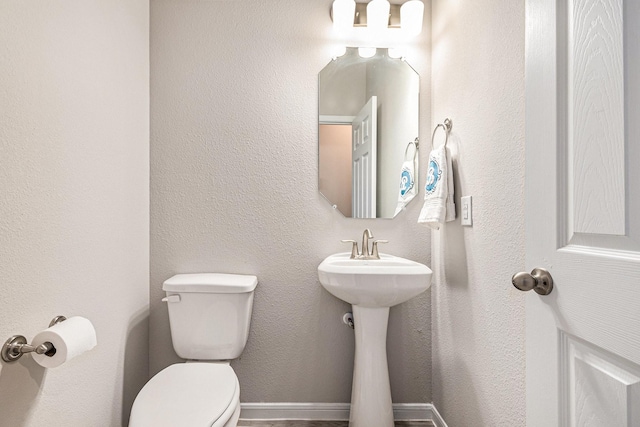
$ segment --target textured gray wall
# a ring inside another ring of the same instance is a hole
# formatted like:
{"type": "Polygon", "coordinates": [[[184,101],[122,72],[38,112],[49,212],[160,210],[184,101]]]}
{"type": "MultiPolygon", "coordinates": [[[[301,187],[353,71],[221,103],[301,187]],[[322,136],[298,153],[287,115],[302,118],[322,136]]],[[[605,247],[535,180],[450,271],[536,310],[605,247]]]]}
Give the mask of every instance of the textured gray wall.
{"type": "MultiPolygon", "coordinates": [[[[242,402],[349,402],[355,337],[341,322],[341,315],[351,307],[324,291],[317,280],[316,267],[326,255],[349,249],[338,242],[344,238],[360,238],[363,228],[370,227],[376,237],[392,241],[383,250],[430,264],[430,232],[416,223],[421,203],[419,199],[394,220],[347,220],[328,205],[317,190],[317,73],[328,63],[336,44],[329,15],[331,1],[206,1],[152,0],[151,5],[151,135],[151,306],[150,329],[151,375],[179,360],[172,349],[166,307],[162,302],[161,282],[173,274],[191,272],[232,272],[258,275],[259,283],[255,297],[252,328],[244,355],[232,364],[241,382],[242,402]]],[[[431,402],[431,328],[430,293],[392,309],[389,329],[390,373],[395,402],[431,402]]],[[[409,61],[421,75],[421,135],[424,142],[430,139],[430,31],[427,23],[424,34],[411,45],[409,61]]],[[[430,23],[430,8],[428,4],[424,22],[430,23]]]]}
{"type": "Polygon", "coordinates": [[[510,284],[510,276],[524,267],[524,2],[508,0],[462,0],[454,2],[435,0],[433,10],[433,85],[434,91],[433,118],[439,122],[450,116],[454,124],[450,147],[456,152],[458,172],[456,186],[458,209],[460,195],[473,195],[473,228],[461,227],[459,220],[433,235],[433,264],[437,279],[432,288],[433,308],[433,395],[435,404],[450,426],[463,427],[470,426],[517,427],[525,424],[524,296],[510,284]]]}
{"type": "Polygon", "coordinates": [[[149,188],[149,4],[142,0],[72,0],[19,2],[0,0],[0,191],[0,342],[15,334],[24,334],[30,341],[55,315],[84,316],[91,320],[97,332],[98,347],[56,368],[44,370],[28,355],[11,364],[0,362],[0,426],[118,426],[126,422],[134,397],[148,376],[149,188]]]}

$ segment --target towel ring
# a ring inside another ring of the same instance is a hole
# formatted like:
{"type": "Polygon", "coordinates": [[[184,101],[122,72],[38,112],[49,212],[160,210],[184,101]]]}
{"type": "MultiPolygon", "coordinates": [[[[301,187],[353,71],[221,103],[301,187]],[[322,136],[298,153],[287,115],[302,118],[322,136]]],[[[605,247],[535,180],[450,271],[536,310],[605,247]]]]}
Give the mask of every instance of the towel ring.
{"type": "Polygon", "coordinates": [[[407,145],[404,154],[404,159],[406,162],[407,158],[407,154],[410,146],[413,145],[415,146],[413,157],[414,162],[419,149],[419,137],[416,137],[414,141],[410,141],[407,145]]]}
{"type": "Polygon", "coordinates": [[[444,131],[445,131],[445,138],[444,147],[446,147],[448,140],[449,134],[452,128],[452,121],[448,118],[446,118],[443,124],[437,124],[435,128],[434,129],[432,136],[432,149],[435,148],[435,135],[437,131],[441,126],[444,131]]]}

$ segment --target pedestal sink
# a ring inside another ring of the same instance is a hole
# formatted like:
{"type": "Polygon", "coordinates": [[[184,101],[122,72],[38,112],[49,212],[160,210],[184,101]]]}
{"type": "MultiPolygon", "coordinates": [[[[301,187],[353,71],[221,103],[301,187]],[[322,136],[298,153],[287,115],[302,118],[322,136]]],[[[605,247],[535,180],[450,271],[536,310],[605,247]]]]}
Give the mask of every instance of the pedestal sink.
{"type": "Polygon", "coordinates": [[[406,301],[429,289],[431,281],[432,271],[425,265],[402,258],[384,254],[375,260],[350,259],[351,253],[339,253],[326,258],[318,267],[319,280],[325,289],[338,298],[352,304],[355,327],[355,355],[349,427],[394,427],[394,422],[387,362],[386,345],[387,326],[390,307],[406,301]]]}

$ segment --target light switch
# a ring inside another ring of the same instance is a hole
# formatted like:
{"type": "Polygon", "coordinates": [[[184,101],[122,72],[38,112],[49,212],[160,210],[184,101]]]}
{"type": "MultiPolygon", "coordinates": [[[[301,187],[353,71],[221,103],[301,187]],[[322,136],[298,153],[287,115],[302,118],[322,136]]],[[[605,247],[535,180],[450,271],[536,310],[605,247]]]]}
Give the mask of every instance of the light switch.
{"type": "Polygon", "coordinates": [[[472,226],[472,196],[463,196],[461,199],[461,224],[464,226],[472,226]]]}

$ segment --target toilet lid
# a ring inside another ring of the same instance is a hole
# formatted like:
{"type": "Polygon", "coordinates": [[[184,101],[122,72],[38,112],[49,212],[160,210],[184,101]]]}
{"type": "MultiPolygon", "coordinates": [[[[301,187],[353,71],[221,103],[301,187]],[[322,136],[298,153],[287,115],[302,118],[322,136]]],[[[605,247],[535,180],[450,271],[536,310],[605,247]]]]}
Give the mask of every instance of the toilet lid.
{"type": "Polygon", "coordinates": [[[197,363],[177,363],[166,368],[154,376],[143,388],[138,395],[133,406],[129,425],[136,426],[189,426],[200,427],[211,426],[222,416],[232,403],[237,393],[237,378],[231,367],[225,364],[197,363]]]}

